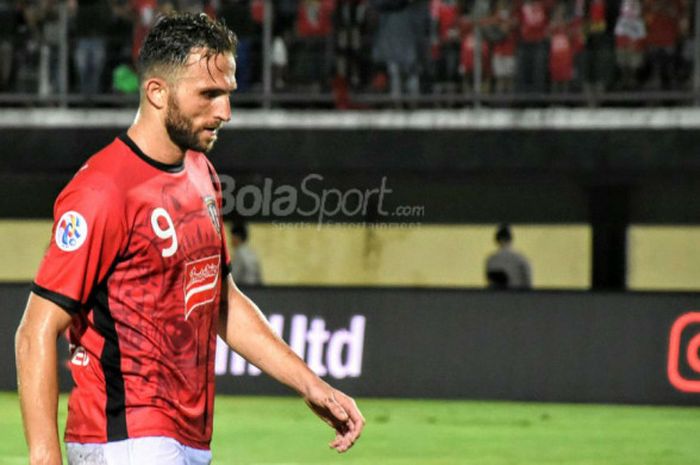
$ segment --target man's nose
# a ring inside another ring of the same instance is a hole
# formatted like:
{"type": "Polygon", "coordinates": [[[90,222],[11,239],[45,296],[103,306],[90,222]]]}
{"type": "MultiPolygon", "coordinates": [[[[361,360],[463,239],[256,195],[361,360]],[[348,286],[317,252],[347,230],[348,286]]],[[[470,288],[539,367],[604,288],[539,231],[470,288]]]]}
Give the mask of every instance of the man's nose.
{"type": "Polygon", "coordinates": [[[231,104],[229,95],[222,95],[216,103],[215,108],[215,112],[214,117],[222,121],[226,122],[230,121],[231,117],[231,104]]]}

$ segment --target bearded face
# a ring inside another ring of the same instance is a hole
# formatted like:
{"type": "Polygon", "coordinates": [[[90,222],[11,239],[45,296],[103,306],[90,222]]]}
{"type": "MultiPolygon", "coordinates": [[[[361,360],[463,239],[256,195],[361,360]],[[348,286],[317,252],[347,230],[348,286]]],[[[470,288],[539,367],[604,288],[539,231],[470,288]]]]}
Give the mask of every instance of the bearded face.
{"type": "Polygon", "coordinates": [[[175,96],[170,94],[165,124],[170,139],[179,147],[183,150],[192,150],[206,153],[210,151],[216,140],[216,130],[207,129],[203,127],[197,128],[192,119],[182,112],[175,96]]]}

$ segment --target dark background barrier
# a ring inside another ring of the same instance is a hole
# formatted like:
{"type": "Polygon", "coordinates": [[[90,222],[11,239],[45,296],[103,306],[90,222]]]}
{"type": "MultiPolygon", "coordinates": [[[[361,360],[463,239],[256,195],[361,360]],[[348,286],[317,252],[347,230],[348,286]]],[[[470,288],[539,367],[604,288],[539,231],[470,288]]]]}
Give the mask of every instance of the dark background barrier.
{"type": "MultiPolygon", "coordinates": [[[[695,182],[700,171],[700,158],[696,155],[700,134],[697,130],[649,129],[608,131],[602,130],[365,130],[231,129],[222,132],[210,157],[219,172],[235,177],[238,186],[262,183],[263,178],[272,177],[276,185],[287,183],[297,186],[309,173],[320,173],[331,187],[377,188],[382,177],[387,176],[393,199],[397,204],[426,206],[422,223],[471,223],[488,222],[561,223],[586,222],[596,218],[595,211],[606,208],[611,186],[616,189],[615,206],[625,220],[636,223],[697,223],[700,219],[700,185],[695,182]]],[[[70,128],[5,128],[0,131],[0,146],[7,155],[0,158],[0,217],[50,217],[55,196],[85,160],[124,130],[119,128],[70,128]]],[[[257,216],[254,221],[270,221],[276,218],[257,216]]],[[[292,216],[284,219],[292,221],[308,219],[292,216]]]]}
{"type": "MultiPolygon", "coordinates": [[[[323,176],[318,188],[367,190],[379,187],[384,177],[391,192],[384,206],[389,212],[400,206],[416,206],[422,208],[420,217],[378,216],[379,207],[373,204],[362,217],[334,216],[333,222],[383,222],[458,223],[587,223],[592,227],[592,288],[598,290],[625,289],[627,225],[631,224],[700,224],[700,160],[697,156],[699,131],[678,129],[598,130],[346,130],[284,129],[234,129],[223,131],[210,157],[220,173],[234,178],[237,188],[249,185],[263,186],[267,177],[277,186],[288,184],[298,189],[306,176],[313,173],[323,176]]],[[[0,147],[14,156],[0,157],[0,217],[25,218],[49,218],[56,195],[86,159],[125,129],[121,128],[5,128],[0,131],[0,147]]],[[[309,218],[297,213],[281,218],[258,213],[246,219],[259,222],[307,222],[309,218]]],[[[303,211],[309,206],[300,202],[303,211]]]]}
{"type": "MultiPolygon", "coordinates": [[[[278,325],[285,339],[304,347],[306,360],[331,371],[332,359],[343,366],[339,378],[337,367],[326,375],[330,382],[357,396],[490,399],[700,405],[700,393],[684,393],[673,387],[667,374],[670,330],[679,317],[698,308],[700,294],[535,292],[525,293],[497,293],[485,291],[394,289],[315,288],[249,289],[249,294],[278,325]],[[359,372],[353,372],[349,358],[358,355],[358,336],[362,345],[359,372]],[[365,326],[350,326],[354,318],[365,326]],[[292,330],[294,315],[300,324],[292,330]]],[[[15,389],[12,338],[28,293],[27,285],[1,285],[0,299],[3,303],[0,354],[9,362],[0,366],[0,389],[15,389]]],[[[219,352],[217,384],[219,393],[254,394],[281,394],[289,391],[263,375],[240,374],[227,352],[219,352]]],[[[686,351],[700,339],[700,322],[692,322],[680,331],[677,375],[691,383],[699,381],[698,354],[686,351]]]]}

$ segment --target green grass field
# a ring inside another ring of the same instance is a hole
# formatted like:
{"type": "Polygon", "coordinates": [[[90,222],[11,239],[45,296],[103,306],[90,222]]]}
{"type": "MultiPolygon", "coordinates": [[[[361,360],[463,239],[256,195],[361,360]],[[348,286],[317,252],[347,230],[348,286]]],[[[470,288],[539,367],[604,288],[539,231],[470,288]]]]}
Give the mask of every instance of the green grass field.
{"type": "MultiPolygon", "coordinates": [[[[342,456],[328,449],[327,444],[332,437],[331,431],[311,414],[301,400],[295,398],[229,397],[217,397],[213,451],[215,465],[263,465],[331,464],[374,465],[536,465],[559,464],[592,465],[700,465],[700,408],[648,407],[491,402],[421,401],[362,399],[358,402],[368,421],[365,433],[355,448],[342,456]]],[[[0,410],[6,413],[0,417],[0,465],[26,464],[26,455],[16,394],[0,392],[0,410]]],[[[65,419],[65,397],[61,403],[60,423],[65,419]]]]}

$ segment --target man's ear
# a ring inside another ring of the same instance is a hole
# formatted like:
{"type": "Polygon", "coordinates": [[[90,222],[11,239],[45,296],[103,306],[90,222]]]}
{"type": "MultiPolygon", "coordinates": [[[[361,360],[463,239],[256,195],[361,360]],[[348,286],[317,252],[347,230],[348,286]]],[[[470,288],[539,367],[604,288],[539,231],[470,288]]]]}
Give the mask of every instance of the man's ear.
{"type": "Polygon", "coordinates": [[[163,109],[166,105],[168,101],[168,94],[170,90],[167,83],[164,79],[157,77],[150,77],[144,83],[144,92],[147,99],[152,106],[159,110],[163,109]]]}

